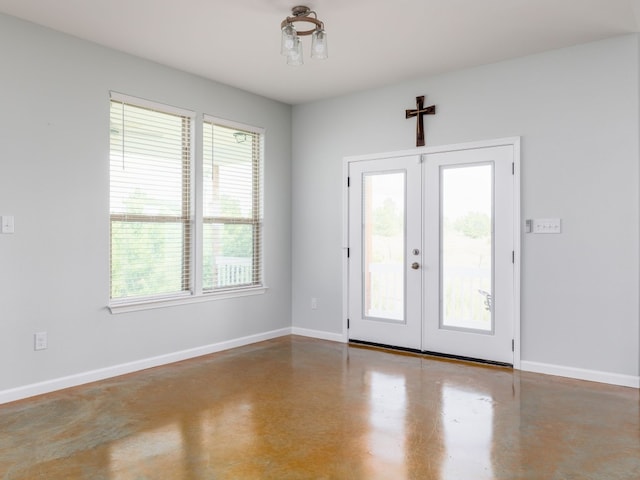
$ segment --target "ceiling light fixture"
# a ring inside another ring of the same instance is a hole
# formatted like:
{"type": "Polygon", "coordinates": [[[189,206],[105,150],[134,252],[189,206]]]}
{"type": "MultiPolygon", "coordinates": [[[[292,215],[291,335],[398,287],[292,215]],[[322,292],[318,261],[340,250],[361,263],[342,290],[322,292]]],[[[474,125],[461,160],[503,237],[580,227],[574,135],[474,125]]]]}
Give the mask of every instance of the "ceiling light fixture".
{"type": "Polygon", "coordinates": [[[236,131],[238,132],[233,133],[233,135],[237,143],[243,143],[247,141],[247,137],[249,136],[246,134],[248,133],[236,131]]]}
{"type": "Polygon", "coordinates": [[[299,37],[302,36],[312,35],[311,58],[318,59],[324,59],[328,58],[327,51],[327,39],[323,22],[318,20],[316,12],[305,6],[296,6],[292,8],[292,15],[283,20],[281,24],[282,39],[281,44],[281,54],[287,56],[287,64],[293,66],[299,66],[303,64],[302,46],[299,37]],[[295,29],[294,22],[306,22],[313,25],[311,29],[299,31],[295,29]]]}

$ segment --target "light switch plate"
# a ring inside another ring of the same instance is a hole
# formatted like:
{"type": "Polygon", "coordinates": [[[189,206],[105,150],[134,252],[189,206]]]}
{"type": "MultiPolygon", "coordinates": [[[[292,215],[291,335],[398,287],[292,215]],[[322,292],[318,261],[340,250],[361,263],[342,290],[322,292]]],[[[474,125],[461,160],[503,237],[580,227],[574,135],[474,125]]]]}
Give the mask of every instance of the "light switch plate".
{"type": "Polygon", "coordinates": [[[557,234],[561,233],[561,219],[557,218],[548,218],[544,219],[533,219],[533,233],[540,234],[557,234]]]}
{"type": "Polygon", "coordinates": [[[14,233],[14,216],[12,215],[3,215],[1,218],[0,229],[2,234],[10,234],[14,233]]]}
{"type": "Polygon", "coordinates": [[[43,350],[48,348],[48,345],[47,332],[36,332],[34,335],[34,350],[43,350]]]}

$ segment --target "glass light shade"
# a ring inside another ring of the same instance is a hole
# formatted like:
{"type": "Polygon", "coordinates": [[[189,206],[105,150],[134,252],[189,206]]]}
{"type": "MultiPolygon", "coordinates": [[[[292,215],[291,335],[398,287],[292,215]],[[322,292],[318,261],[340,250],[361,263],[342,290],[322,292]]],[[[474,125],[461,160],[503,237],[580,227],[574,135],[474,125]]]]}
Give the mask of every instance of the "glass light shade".
{"type": "Polygon", "coordinates": [[[289,55],[290,52],[294,50],[296,41],[297,37],[298,39],[297,33],[293,25],[289,23],[282,28],[281,45],[281,55],[289,55]]]}
{"type": "Polygon", "coordinates": [[[292,50],[287,54],[287,64],[291,66],[299,66],[303,65],[303,56],[302,45],[300,41],[300,38],[296,36],[294,40],[294,46],[292,50]]]}
{"type": "Polygon", "coordinates": [[[312,34],[311,57],[315,59],[328,59],[327,42],[326,32],[322,29],[316,29],[312,34]]]}

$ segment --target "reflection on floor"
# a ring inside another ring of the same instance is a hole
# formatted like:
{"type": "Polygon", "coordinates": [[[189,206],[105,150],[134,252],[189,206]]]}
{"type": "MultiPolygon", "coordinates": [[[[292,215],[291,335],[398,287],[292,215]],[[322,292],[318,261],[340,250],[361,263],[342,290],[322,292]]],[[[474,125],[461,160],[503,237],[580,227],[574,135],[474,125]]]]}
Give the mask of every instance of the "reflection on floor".
{"type": "Polygon", "coordinates": [[[455,480],[512,479],[551,480],[574,479],[640,479],[640,431],[639,394],[637,390],[514,371],[507,369],[372,349],[292,336],[265,342],[11,404],[0,406],[0,479],[89,479],[94,480],[193,479],[388,479],[455,480]]]}

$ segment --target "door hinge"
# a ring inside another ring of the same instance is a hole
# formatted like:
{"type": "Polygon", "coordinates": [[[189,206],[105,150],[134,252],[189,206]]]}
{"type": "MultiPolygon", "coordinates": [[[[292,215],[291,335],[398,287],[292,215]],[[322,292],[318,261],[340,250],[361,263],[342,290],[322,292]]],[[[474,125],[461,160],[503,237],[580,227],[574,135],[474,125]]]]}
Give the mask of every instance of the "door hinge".
{"type": "Polygon", "coordinates": [[[350,177],[347,177],[347,187],[350,187],[350,177]]]}
{"type": "Polygon", "coordinates": [[[347,258],[350,258],[350,249],[351,248],[347,247],[347,258]]]}
{"type": "Polygon", "coordinates": [[[512,162],[512,175],[515,175],[515,164],[516,163],[512,162]]]}
{"type": "Polygon", "coordinates": [[[512,251],[512,264],[515,264],[515,251],[512,251]]]}
{"type": "Polygon", "coordinates": [[[515,350],[515,341],[516,340],[512,339],[512,352],[516,351],[515,350]]]}
{"type": "Polygon", "coordinates": [[[351,328],[350,327],[350,320],[348,317],[347,322],[347,329],[351,328]]]}

